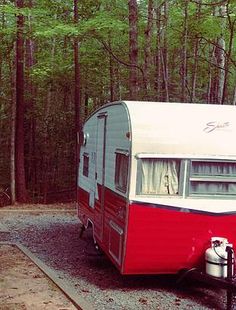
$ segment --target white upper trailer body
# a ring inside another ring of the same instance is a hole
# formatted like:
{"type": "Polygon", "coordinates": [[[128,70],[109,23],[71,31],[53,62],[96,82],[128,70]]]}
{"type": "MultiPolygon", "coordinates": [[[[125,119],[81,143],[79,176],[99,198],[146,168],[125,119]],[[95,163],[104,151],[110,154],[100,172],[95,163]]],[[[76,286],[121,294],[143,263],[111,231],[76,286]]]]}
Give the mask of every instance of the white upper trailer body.
{"type": "Polygon", "coordinates": [[[182,103],[121,101],[105,105],[93,113],[86,122],[83,128],[84,139],[80,151],[80,161],[78,185],[78,202],[79,216],[85,226],[92,224],[95,240],[111,259],[122,273],[172,273],[182,268],[196,266],[211,237],[219,234],[231,239],[230,242],[235,242],[236,230],[232,225],[236,216],[236,107],[227,105],[188,104],[182,103]],[[152,249],[157,239],[164,244],[170,240],[173,235],[177,242],[182,239],[182,245],[175,248],[177,258],[175,264],[152,249]],[[225,221],[226,214],[229,222],[225,221]],[[170,231],[166,232],[167,225],[170,231]]]}

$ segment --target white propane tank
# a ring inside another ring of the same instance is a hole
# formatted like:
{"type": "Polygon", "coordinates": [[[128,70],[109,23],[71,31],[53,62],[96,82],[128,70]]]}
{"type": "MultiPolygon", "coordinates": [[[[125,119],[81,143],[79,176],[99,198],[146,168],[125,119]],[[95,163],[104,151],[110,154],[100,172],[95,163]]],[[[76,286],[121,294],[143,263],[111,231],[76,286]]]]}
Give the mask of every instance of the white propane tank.
{"type": "MultiPolygon", "coordinates": [[[[226,238],[218,237],[212,237],[211,240],[211,247],[206,250],[205,255],[206,269],[206,273],[212,276],[223,278],[227,278],[227,262],[228,252],[227,254],[226,247],[228,246],[232,247],[232,244],[229,244],[227,239],[226,238]]],[[[232,259],[232,274],[233,276],[234,262],[234,256],[232,259]]]]}

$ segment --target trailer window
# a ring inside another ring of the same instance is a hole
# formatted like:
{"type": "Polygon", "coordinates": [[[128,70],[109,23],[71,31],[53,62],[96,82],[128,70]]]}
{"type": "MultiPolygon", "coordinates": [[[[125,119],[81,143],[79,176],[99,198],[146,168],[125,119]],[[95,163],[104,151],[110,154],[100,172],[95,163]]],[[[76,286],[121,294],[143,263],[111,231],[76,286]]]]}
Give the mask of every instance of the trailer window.
{"type": "Polygon", "coordinates": [[[236,195],[236,162],[221,162],[203,161],[199,161],[192,160],[191,163],[189,185],[189,195],[215,195],[217,196],[222,195],[236,195]]]}
{"type": "Polygon", "coordinates": [[[180,164],[180,160],[168,159],[144,158],[140,160],[141,166],[141,177],[140,188],[139,190],[140,194],[154,195],[158,194],[165,195],[177,195],[179,191],[179,178],[180,164]]]}
{"type": "Polygon", "coordinates": [[[127,188],[128,169],[128,158],[127,154],[117,153],[116,154],[115,175],[115,185],[117,189],[123,192],[126,192],[127,188]]]}
{"type": "Polygon", "coordinates": [[[88,177],[89,173],[89,155],[88,153],[84,153],[83,156],[83,175],[87,177],[88,177]]]}

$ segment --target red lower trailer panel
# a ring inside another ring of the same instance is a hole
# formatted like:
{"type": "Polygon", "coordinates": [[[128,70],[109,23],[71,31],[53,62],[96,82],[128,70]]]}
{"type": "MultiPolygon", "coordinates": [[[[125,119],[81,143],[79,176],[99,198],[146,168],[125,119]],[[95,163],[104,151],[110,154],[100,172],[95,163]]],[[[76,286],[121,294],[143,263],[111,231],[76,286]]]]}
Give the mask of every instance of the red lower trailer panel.
{"type": "Polygon", "coordinates": [[[227,238],[229,242],[236,246],[236,214],[218,214],[199,212],[181,212],[181,209],[149,204],[138,204],[132,203],[129,207],[128,225],[127,226],[124,263],[122,270],[122,274],[163,274],[176,273],[182,269],[189,269],[195,267],[203,267],[205,250],[210,246],[211,237],[223,237],[227,238]]]}

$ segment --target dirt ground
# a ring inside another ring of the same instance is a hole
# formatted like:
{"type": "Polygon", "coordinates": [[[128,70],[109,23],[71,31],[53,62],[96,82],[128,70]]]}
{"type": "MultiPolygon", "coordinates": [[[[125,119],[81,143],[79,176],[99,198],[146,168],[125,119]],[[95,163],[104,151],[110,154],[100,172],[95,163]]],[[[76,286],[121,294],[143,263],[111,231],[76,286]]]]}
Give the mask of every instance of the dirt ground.
{"type": "Polygon", "coordinates": [[[7,245],[1,244],[0,247],[0,309],[7,310],[21,310],[25,309],[29,310],[33,309],[35,310],[39,309],[62,310],[69,310],[76,309],[73,304],[69,301],[54,283],[46,277],[42,271],[23,253],[15,245],[7,245]]]}
{"type": "Polygon", "coordinates": [[[53,282],[51,282],[37,266],[15,246],[7,245],[0,245],[0,309],[7,310],[28,310],[32,309],[37,310],[46,309],[55,310],[53,309],[62,310],[69,310],[76,309],[73,304],[69,301],[53,282]]]}

